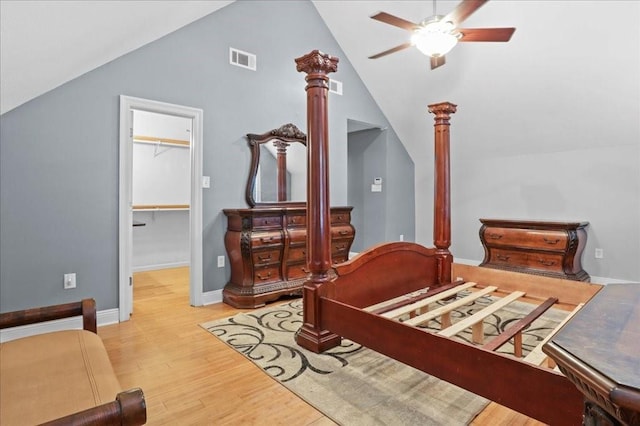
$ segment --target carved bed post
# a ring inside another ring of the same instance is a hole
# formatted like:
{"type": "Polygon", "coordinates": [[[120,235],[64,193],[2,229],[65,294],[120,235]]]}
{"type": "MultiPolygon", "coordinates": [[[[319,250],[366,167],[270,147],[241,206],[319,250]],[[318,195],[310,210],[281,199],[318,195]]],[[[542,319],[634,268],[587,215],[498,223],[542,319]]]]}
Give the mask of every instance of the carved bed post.
{"type": "Polygon", "coordinates": [[[341,337],[326,330],[320,329],[319,306],[324,284],[329,281],[329,272],[331,265],[331,245],[328,146],[328,120],[327,116],[328,80],[327,74],[336,71],[339,59],[315,50],[304,56],[296,59],[297,71],[306,73],[307,109],[307,151],[308,155],[307,204],[307,260],[310,273],[309,279],[303,284],[303,324],[296,334],[296,341],[300,346],[318,353],[340,344],[341,337]]]}
{"type": "Polygon", "coordinates": [[[275,141],[274,144],[276,146],[277,156],[277,201],[287,201],[287,148],[289,145],[289,143],[282,141],[275,141]]]}
{"type": "Polygon", "coordinates": [[[434,221],[433,236],[436,252],[440,260],[440,267],[438,272],[440,284],[451,282],[451,266],[453,258],[449,250],[451,243],[451,227],[450,178],[450,115],[456,112],[456,105],[449,102],[428,105],[429,112],[435,114],[434,137],[435,162],[434,167],[434,221]]]}

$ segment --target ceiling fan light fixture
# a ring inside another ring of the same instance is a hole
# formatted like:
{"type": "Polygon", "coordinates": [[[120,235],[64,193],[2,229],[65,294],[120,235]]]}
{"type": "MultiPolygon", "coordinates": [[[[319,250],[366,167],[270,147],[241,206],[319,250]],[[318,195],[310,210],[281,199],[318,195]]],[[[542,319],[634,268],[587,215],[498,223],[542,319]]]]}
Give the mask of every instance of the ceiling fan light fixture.
{"type": "Polygon", "coordinates": [[[424,54],[431,57],[438,57],[443,56],[451,50],[457,43],[461,35],[460,33],[454,32],[454,25],[450,22],[437,21],[428,23],[415,31],[412,36],[411,43],[416,47],[424,54]]]}

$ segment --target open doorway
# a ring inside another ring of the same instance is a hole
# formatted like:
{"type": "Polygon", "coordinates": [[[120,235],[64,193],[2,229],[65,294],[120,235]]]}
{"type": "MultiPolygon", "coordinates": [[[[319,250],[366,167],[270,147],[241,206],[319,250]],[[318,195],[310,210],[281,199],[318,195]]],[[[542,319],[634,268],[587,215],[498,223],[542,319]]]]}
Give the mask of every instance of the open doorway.
{"type": "Polygon", "coordinates": [[[189,303],[197,307],[202,303],[202,110],[193,108],[125,96],[121,96],[120,133],[119,281],[119,321],[127,321],[133,310],[133,300],[134,272],[165,268],[189,267],[189,303]]]}
{"type": "Polygon", "coordinates": [[[356,235],[352,247],[352,252],[360,252],[378,243],[385,241],[386,205],[386,194],[383,190],[386,186],[386,175],[387,171],[386,156],[387,140],[385,131],[379,126],[372,124],[349,119],[347,140],[348,146],[348,183],[347,200],[349,205],[353,206],[351,221],[356,230],[356,235]]]}

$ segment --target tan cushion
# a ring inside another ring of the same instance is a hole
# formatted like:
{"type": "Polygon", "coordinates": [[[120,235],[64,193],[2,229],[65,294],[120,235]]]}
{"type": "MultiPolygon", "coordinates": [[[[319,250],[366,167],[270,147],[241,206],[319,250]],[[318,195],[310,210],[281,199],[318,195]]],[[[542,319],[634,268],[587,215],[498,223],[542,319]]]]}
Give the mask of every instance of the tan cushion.
{"type": "Polygon", "coordinates": [[[114,400],[121,389],[107,355],[103,342],[96,334],[83,330],[68,330],[27,337],[0,344],[0,426],[38,424],[114,400]]]}

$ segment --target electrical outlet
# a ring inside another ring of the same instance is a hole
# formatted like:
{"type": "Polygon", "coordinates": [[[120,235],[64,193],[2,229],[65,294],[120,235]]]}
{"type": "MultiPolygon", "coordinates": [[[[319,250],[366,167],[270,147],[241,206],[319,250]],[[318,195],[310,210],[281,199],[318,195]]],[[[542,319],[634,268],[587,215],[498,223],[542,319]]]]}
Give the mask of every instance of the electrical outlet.
{"type": "Polygon", "coordinates": [[[64,274],[64,289],[71,289],[76,288],[76,273],[67,273],[69,274],[64,274]]]}
{"type": "Polygon", "coordinates": [[[604,258],[604,252],[602,248],[595,248],[595,257],[596,259],[600,259],[604,258]]]}
{"type": "Polygon", "coordinates": [[[217,265],[220,269],[221,268],[225,266],[225,256],[218,256],[217,259],[217,265]]]}
{"type": "Polygon", "coordinates": [[[402,234],[400,234],[399,239],[399,241],[402,241],[400,242],[404,241],[404,235],[402,234]]]}

